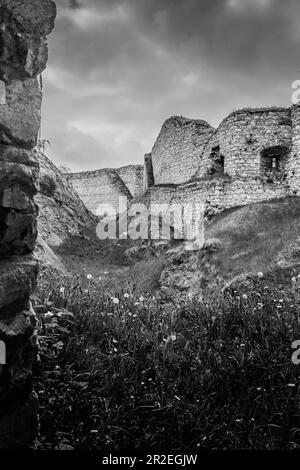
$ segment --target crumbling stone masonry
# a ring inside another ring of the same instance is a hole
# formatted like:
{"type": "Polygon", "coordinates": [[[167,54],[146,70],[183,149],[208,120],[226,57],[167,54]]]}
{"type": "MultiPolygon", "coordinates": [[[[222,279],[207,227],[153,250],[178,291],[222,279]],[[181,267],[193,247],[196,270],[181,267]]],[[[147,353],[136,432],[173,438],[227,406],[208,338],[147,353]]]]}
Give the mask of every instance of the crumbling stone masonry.
{"type": "Polygon", "coordinates": [[[147,192],[147,198],[150,202],[161,203],[203,203],[209,216],[232,207],[300,194],[300,106],[293,106],[289,108],[274,108],[244,109],[231,113],[216,130],[203,121],[172,117],[165,122],[150,154],[145,158],[144,187],[147,192]]]}
{"type": "Polygon", "coordinates": [[[68,181],[90,211],[96,214],[98,207],[102,204],[110,204],[118,210],[120,197],[126,197],[129,202],[143,193],[144,169],[143,165],[130,165],[116,169],[103,169],[99,170],[65,174],[68,181]]]}
{"type": "Polygon", "coordinates": [[[0,340],[6,351],[6,365],[0,366],[0,448],[25,448],[30,446],[35,434],[37,419],[37,403],[31,388],[32,367],[36,354],[36,343],[35,338],[36,318],[30,303],[30,296],[35,286],[38,270],[37,264],[32,255],[37,235],[36,222],[38,210],[33,198],[38,188],[39,165],[32,150],[35,146],[40,125],[40,113],[42,94],[37,77],[44,70],[47,60],[47,46],[46,37],[53,29],[56,12],[55,3],[50,0],[0,0],[0,79],[4,88],[5,98],[0,105],[0,340]]]}

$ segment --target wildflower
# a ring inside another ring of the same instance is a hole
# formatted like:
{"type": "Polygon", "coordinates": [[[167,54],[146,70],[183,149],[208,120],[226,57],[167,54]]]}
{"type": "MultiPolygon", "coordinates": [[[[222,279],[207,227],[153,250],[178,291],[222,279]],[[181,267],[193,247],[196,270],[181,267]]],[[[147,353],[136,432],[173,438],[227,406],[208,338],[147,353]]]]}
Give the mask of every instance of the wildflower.
{"type": "Polygon", "coordinates": [[[243,299],[246,300],[247,300],[248,296],[245,294],[243,294],[243,299]]]}
{"type": "Polygon", "coordinates": [[[85,289],[84,292],[86,294],[89,292],[88,289],[85,289]]]}
{"type": "Polygon", "coordinates": [[[139,302],[134,302],[136,303],[133,305],[138,306],[140,305],[139,302]]]}
{"type": "Polygon", "coordinates": [[[88,280],[91,280],[93,276],[90,274],[88,274],[87,277],[88,280]]]}
{"type": "Polygon", "coordinates": [[[124,296],[124,298],[129,298],[130,297],[129,294],[125,293],[124,296]]]}
{"type": "Polygon", "coordinates": [[[172,334],[170,337],[171,340],[174,341],[176,340],[176,334],[172,334]]]}
{"type": "Polygon", "coordinates": [[[117,305],[118,303],[119,305],[119,299],[117,298],[112,298],[113,303],[117,305]]]}
{"type": "Polygon", "coordinates": [[[259,278],[262,278],[263,277],[263,273],[262,272],[258,272],[258,274],[257,274],[259,278]]]}
{"type": "Polygon", "coordinates": [[[50,318],[54,316],[54,314],[50,312],[48,312],[44,314],[44,318],[50,318]]]}
{"type": "Polygon", "coordinates": [[[244,348],[245,346],[245,344],[243,343],[239,345],[241,346],[239,347],[244,348]]]}
{"type": "Polygon", "coordinates": [[[144,297],[142,296],[139,298],[140,302],[143,302],[144,301],[144,297]]]}
{"type": "Polygon", "coordinates": [[[290,383],[286,385],[291,388],[292,388],[296,386],[296,384],[290,383]]]}
{"type": "Polygon", "coordinates": [[[59,292],[62,294],[66,293],[65,292],[65,288],[63,287],[61,287],[59,292]]]}
{"type": "Polygon", "coordinates": [[[295,284],[296,284],[297,280],[296,281],[296,277],[292,277],[292,283],[295,284]]]}
{"type": "Polygon", "coordinates": [[[133,318],[137,318],[137,314],[135,314],[134,313],[133,318]]]}

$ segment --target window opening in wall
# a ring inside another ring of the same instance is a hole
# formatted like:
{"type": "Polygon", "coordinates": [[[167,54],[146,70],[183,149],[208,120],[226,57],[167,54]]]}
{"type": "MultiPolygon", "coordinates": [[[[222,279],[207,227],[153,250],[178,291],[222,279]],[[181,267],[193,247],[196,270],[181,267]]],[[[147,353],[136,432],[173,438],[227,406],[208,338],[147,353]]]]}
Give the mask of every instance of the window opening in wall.
{"type": "Polygon", "coordinates": [[[274,146],[263,150],[261,154],[261,172],[263,177],[265,177],[267,182],[274,182],[280,180],[284,177],[284,172],[286,160],[288,152],[287,148],[283,146],[274,146]]]}
{"type": "Polygon", "coordinates": [[[220,152],[220,146],[216,146],[212,148],[210,156],[210,164],[209,175],[211,176],[216,174],[220,174],[224,173],[224,167],[225,161],[224,157],[220,152]]]}

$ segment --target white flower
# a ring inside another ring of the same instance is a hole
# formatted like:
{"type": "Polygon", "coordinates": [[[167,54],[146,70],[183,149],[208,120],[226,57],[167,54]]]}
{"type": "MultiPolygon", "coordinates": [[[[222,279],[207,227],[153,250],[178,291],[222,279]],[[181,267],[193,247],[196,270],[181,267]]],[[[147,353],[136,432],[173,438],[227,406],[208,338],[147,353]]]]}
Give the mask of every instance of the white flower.
{"type": "Polygon", "coordinates": [[[44,318],[50,318],[54,316],[54,314],[50,312],[48,312],[44,314],[44,318]]]}
{"type": "Polygon", "coordinates": [[[139,298],[140,302],[143,302],[144,301],[144,297],[142,296],[139,298]]]}
{"type": "Polygon", "coordinates": [[[262,272],[258,272],[257,274],[259,278],[262,278],[263,277],[263,273],[262,272]]]}
{"type": "Polygon", "coordinates": [[[60,293],[63,294],[65,293],[65,288],[63,287],[60,288],[60,293]]]}
{"type": "Polygon", "coordinates": [[[112,298],[113,303],[117,305],[118,303],[119,305],[119,299],[117,298],[112,298]]]}
{"type": "Polygon", "coordinates": [[[244,295],[242,296],[244,300],[248,300],[246,299],[248,298],[246,294],[242,294],[244,295]]]}
{"type": "Polygon", "coordinates": [[[129,298],[130,297],[129,294],[125,293],[124,296],[124,298],[129,298]]]}
{"type": "Polygon", "coordinates": [[[85,289],[84,292],[86,294],[89,292],[88,289],[85,289]]]}
{"type": "Polygon", "coordinates": [[[88,274],[87,277],[88,280],[90,280],[94,277],[90,274],[88,274]]]}

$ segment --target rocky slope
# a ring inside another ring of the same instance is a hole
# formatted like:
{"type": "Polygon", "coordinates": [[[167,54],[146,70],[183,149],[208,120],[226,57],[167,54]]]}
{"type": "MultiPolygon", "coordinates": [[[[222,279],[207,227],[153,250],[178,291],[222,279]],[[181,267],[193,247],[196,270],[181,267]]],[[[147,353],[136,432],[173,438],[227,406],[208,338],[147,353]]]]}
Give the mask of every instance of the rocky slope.
{"type": "Polygon", "coordinates": [[[37,255],[39,259],[44,263],[49,263],[57,267],[58,269],[63,270],[63,265],[55,253],[55,248],[68,241],[69,237],[80,237],[84,239],[83,230],[87,227],[96,227],[97,222],[95,217],[85,206],[66,179],[60,170],[44,155],[40,153],[36,155],[40,166],[40,178],[39,191],[35,198],[35,200],[39,206],[37,255]]]}

